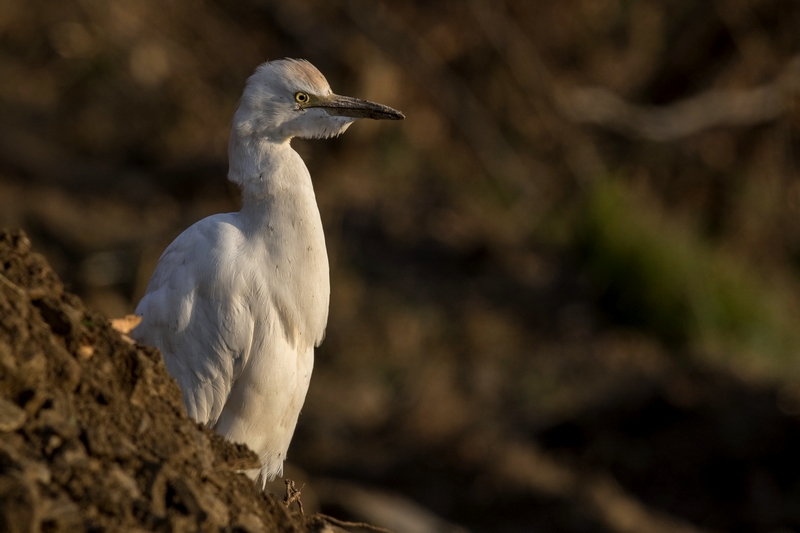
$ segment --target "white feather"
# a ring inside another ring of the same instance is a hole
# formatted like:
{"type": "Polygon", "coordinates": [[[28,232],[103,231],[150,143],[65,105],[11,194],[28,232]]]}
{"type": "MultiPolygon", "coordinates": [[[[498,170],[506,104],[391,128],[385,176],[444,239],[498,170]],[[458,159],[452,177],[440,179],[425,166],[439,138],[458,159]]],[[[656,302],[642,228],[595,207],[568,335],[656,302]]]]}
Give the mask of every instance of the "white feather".
{"type": "Polygon", "coordinates": [[[328,262],[323,231],[310,176],[300,156],[290,146],[291,137],[328,137],[342,133],[358,117],[401,119],[403,114],[380,104],[334,96],[325,78],[308,61],[282,60],[262,64],[249,79],[233,120],[229,146],[229,179],[241,187],[243,208],[239,212],[210,216],[187,229],[164,251],[136,313],[142,316],[142,322],[131,334],[138,342],[155,346],[162,351],[167,369],[180,385],[188,414],[231,440],[247,444],[261,457],[262,469],[248,473],[264,482],[282,474],[283,464],[309,386],[315,347],[322,341],[327,320],[330,290],[328,262]],[[301,105],[295,100],[298,90],[312,96],[319,105],[301,105]]]}
{"type": "MultiPolygon", "coordinates": [[[[329,304],[329,269],[322,226],[310,176],[300,156],[290,147],[288,132],[301,133],[314,128],[302,122],[282,133],[241,110],[258,107],[266,110],[283,91],[286,100],[299,88],[280,75],[285,69],[260,68],[249,81],[235,118],[229,147],[230,167],[229,178],[242,187],[243,207],[240,212],[211,216],[186,229],[164,252],[136,312],[144,319],[132,334],[139,343],[160,347],[168,370],[180,385],[189,415],[234,441],[245,443],[260,456],[263,466],[259,475],[264,482],[282,474],[283,464],[309,384],[313,363],[313,348],[323,339],[329,304]]],[[[300,83],[299,90],[330,91],[326,84],[316,88],[300,83]]],[[[327,117],[332,122],[321,130],[335,128],[341,117],[327,117]]],[[[282,115],[278,105],[271,119],[282,115]]],[[[312,69],[309,63],[298,63],[312,69]]]]}

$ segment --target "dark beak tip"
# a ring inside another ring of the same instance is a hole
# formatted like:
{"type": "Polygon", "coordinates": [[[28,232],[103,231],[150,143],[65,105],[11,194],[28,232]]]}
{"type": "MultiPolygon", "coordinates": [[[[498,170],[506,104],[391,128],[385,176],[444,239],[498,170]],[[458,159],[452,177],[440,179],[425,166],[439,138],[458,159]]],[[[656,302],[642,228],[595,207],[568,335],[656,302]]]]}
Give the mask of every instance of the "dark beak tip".
{"type": "Polygon", "coordinates": [[[404,113],[398,110],[391,108],[383,105],[384,109],[370,117],[376,120],[403,120],[406,118],[404,113]]]}
{"type": "Polygon", "coordinates": [[[406,118],[404,113],[398,110],[391,108],[389,108],[387,113],[381,118],[392,120],[403,120],[406,118]]]}
{"type": "Polygon", "coordinates": [[[355,119],[360,118],[369,118],[377,120],[402,120],[406,118],[402,112],[385,105],[352,97],[336,95],[330,95],[326,97],[320,98],[320,102],[309,105],[308,107],[322,107],[329,115],[350,117],[355,119]]]}
{"type": "Polygon", "coordinates": [[[386,112],[378,114],[375,114],[369,117],[375,120],[403,120],[407,117],[401,112],[393,110],[392,112],[386,112]]]}

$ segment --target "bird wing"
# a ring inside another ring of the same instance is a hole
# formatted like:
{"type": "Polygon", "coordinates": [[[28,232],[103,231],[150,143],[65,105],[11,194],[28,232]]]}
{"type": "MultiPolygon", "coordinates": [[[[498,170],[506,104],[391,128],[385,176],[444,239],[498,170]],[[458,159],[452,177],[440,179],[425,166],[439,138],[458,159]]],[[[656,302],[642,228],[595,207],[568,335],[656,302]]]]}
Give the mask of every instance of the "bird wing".
{"type": "Polygon", "coordinates": [[[215,425],[229,396],[232,387],[247,361],[252,344],[254,321],[246,300],[242,277],[237,271],[235,261],[237,255],[231,250],[242,238],[230,215],[217,215],[205,219],[190,227],[169,246],[160,258],[145,295],[134,312],[144,318],[133,334],[138,342],[158,347],[162,352],[167,369],[179,384],[189,416],[211,427],[215,425]]]}

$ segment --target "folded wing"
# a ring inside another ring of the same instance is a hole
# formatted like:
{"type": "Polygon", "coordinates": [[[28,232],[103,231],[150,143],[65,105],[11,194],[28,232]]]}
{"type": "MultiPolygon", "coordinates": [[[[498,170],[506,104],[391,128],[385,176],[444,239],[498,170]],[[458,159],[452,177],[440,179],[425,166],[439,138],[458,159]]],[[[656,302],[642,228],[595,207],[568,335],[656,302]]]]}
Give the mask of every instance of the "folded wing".
{"type": "Polygon", "coordinates": [[[248,360],[253,338],[254,322],[247,300],[243,281],[236,271],[236,254],[231,252],[241,235],[228,215],[219,215],[202,220],[188,229],[169,246],[160,259],[145,295],[134,312],[143,317],[142,323],[131,334],[139,343],[158,347],[162,351],[168,371],[178,381],[189,416],[211,427],[215,425],[227,401],[234,383],[248,360]]]}

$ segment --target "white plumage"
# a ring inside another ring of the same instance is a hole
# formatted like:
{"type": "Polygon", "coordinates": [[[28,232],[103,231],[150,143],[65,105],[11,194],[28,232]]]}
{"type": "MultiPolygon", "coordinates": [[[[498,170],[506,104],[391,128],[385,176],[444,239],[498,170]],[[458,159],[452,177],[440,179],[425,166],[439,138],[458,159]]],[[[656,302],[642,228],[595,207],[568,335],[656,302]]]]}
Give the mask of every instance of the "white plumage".
{"type": "Polygon", "coordinates": [[[136,312],[143,321],[131,334],[139,343],[158,347],[162,351],[167,369],[180,385],[188,414],[231,440],[247,444],[261,457],[262,469],[247,473],[263,483],[282,473],[284,461],[309,384],[315,348],[322,341],[327,320],[330,286],[324,235],[310,176],[300,156],[290,146],[291,137],[317,138],[335,136],[345,131],[356,118],[403,119],[402,113],[379,104],[333,94],[321,73],[307,61],[288,59],[263,63],[249,79],[233,121],[229,145],[229,179],[241,187],[243,208],[239,212],[209,216],[187,229],[165,249],[136,312]]]}

